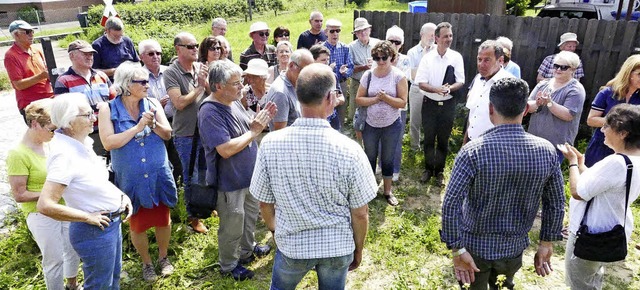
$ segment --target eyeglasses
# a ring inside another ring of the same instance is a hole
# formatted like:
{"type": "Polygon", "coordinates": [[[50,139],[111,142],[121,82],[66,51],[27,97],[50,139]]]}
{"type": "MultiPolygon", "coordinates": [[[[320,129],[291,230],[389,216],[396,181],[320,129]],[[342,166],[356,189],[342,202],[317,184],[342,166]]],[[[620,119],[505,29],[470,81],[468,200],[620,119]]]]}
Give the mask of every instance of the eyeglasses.
{"type": "Polygon", "coordinates": [[[565,71],[571,68],[571,66],[567,65],[565,65],[553,64],[553,68],[556,69],[560,69],[561,71],[565,71]]]}
{"type": "Polygon", "coordinates": [[[208,51],[220,51],[222,48],[219,46],[212,46],[208,48],[208,51]]]}
{"type": "Polygon", "coordinates": [[[386,56],[381,57],[379,56],[372,56],[372,58],[374,61],[378,61],[382,60],[383,61],[388,61],[386,60],[390,57],[386,56]]]}
{"type": "Polygon", "coordinates": [[[184,48],[190,49],[190,50],[199,48],[199,44],[193,44],[189,45],[181,44],[177,44],[177,46],[186,47],[184,48]]]}
{"type": "Polygon", "coordinates": [[[397,40],[387,40],[393,44],[397,45],[401,45],[402,43],[401,41],[397,40]]]}
{"type": "Polygon", "coordinates": [[[341,31],[341,29],[333,29],[329,30],[329,33],[340,33],[341,31]]]}
{"type": "Polygon", "coordinates": [[[76,117],[84,117],[88,119],[89,120],[90,120],[94,117],[95,117],[94,113],[92,112],[88,112],[90,113],[80,114],[76,115],[76,117]]]}
{"type": "Polygon", "coordinates": [[[53,127],[55,128],[49,128],[45,126],[43,126],[43,130],[44,129],[50,133],[53,134],[57,128],[53,127]]]}
{"type": "Polygon", "coordinates": [[[277,37],[289,37],[290,35],[290,34],[285,32],[286,33],[279,34],[274,36],[277,37]]]}
{"type": "Polygon", "coordinates": [[[261,37],[265,37],[265,36],[267,37],[271,34],[267,31],[265,32],[261,31],[256,33],[261,37]]]}
{"type": "Polygon", "coordinates": [[[150,82],[147,80],[131,80],[131,83],[135,83],[139,84],[143,86],[145,86],[150,82]]]}
{"type": "Polygon", "coordinates": [[[234,86],[244,86],[244,78],[240,78],[239,80],[231,83],[226,83],[231,85],[234,86]]]}
{"type": "Polygon", "coordinates": [[[149,56],[149,57],[153,57],[154,55],[161,56],[162,54],[162,52],[149,52],[145,54],[149,56]]]}

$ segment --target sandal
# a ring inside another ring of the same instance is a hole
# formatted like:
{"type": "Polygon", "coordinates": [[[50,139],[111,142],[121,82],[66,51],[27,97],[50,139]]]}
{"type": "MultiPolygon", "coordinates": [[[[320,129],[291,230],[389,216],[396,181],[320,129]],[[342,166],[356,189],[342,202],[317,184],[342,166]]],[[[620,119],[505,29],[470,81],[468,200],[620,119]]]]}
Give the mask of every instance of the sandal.
{"type": "Polygon", "coordinates": [[[398,205],[398,201],[393,194],[389,193],[391,194],[385,194],[383,195],[385,198],[388,204],[392,206],[396,206],[398,205]]]}

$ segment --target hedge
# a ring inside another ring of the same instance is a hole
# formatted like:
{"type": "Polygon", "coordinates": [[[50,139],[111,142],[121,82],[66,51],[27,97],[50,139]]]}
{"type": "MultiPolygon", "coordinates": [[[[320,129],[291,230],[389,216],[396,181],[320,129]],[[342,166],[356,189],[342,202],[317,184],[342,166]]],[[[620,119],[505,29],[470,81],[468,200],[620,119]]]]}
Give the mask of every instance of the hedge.
{"type": "MultiPolygon", "coordinates": [[[[115,4],[115,8],[121,18],[126,25],[144,25],[153,20],[164,21],[181,24],[188,24],[208,22],[217,17],[229,18],[243,16],[247,10],[247,1],[243,0],[203,0],[199,1],[187,0],[171,0],[169,1],[154,1],[131,4],[127,3],[115,4]]],[[[255,0],[255,11],[282,10],[284,7],[281,0],[255,0]]],[[[101,19],[103,14],[104,5],[97,5],[91,7],[88,12],[88,17],[89,25],[99,25],[101,19]]]]}

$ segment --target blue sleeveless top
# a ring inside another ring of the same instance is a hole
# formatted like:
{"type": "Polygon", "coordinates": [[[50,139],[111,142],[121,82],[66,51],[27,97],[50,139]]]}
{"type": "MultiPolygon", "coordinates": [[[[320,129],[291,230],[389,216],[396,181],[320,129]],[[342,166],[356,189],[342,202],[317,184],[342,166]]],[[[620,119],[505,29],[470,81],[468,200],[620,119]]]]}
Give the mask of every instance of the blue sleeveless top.
{"type": "MultiPolygon", "coordinates": [[[[112,168],[115,174],[115,185],[128,195],[133,205],[133,214],[137,213],[139,207],[151,208],[162,203],[171,208],[175,206],[177,201],[177,191],[163,140],[147,126],[145,130],[139,133],[124,146],[111,151],[112,168]]],[[[122,101],[123,97],[119,96],[109,102],[111,113],[111,120],[113,124],[115,134],[123,132],[135,126],[145,111],[150,111],[149,105],[153,106],[148,99],[142,99],[139,105],[141,109],[135,120],[131,118],[122,101]]]]}

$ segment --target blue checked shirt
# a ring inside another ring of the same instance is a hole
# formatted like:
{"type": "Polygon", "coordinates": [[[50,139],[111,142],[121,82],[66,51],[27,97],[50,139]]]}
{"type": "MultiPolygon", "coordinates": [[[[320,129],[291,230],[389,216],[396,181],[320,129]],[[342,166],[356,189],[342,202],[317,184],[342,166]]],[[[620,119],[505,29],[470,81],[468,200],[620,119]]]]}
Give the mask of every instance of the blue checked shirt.
{"type": "Polygon", "coordinates": [[[564,213],[564,201],[563,180],[555,148],[548,141],[525,132],[521,125],[501,125],[489,130],[478,138],[471,141],[462,148],[457,155],[443,202],[441,239],[450,248],[458,249],[464,247],[470,252],[486,260],[495,260],[515,257],[521,254],[530,243],[528,233],[532,226],[541,202],[543,211],[540,240],[545,241],[562,240],[561,230],[564,213]]]}
{"type": "Polygon", "coordinates": [[[269,133],[261,142],[250,188],[252,195],[262,202],[275,204],[275,237],[279,250],[287,257],[293,259],[309,259],[345,256],[354,252],[355,246],[351,222],[351,209],[362,207],[376,196],[377,184],[366,155],[358,144],[336,130],[332,129],[326,119],[298,118],[291,126],[269,133]]]}
{"type": "Polygon", "coordinates": [[[325,41],[324,44],[330,51],[330,63],[334,63],[336,64],[333,70],[335,74],[339,76],[339,82],[343,82],[353,74],[354,65],[349,55],[349,46],[339,41],[335,46],[331,45],[328,41],[325,41]],[[341,74],[339,70],[341,66],[346,64],[348,68],[346,74],[341,74]]]}

